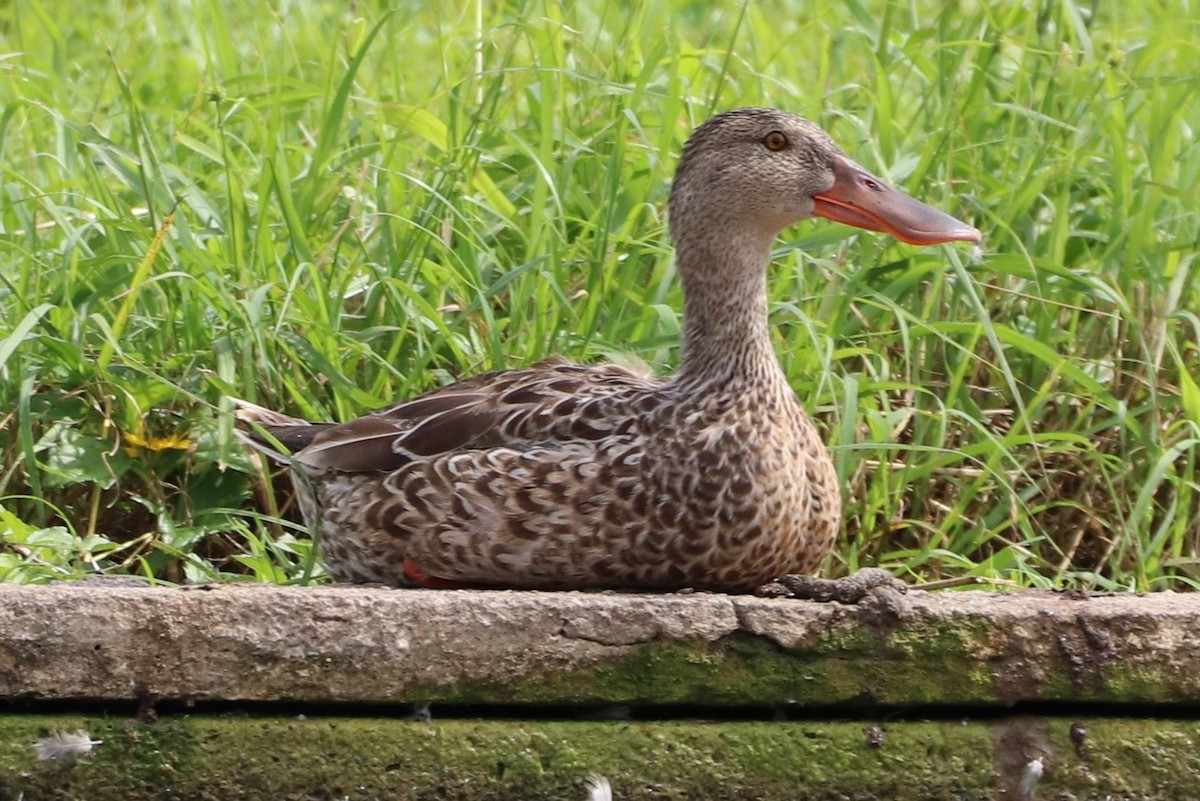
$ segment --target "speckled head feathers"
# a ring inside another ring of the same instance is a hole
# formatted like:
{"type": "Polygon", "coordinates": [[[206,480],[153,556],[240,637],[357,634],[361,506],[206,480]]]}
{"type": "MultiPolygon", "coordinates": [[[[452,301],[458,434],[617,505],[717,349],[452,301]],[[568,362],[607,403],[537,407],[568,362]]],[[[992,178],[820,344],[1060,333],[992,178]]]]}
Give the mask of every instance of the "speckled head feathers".
{"type": "Polygon", "coordinates": [[[692,233],[683,228],[688,222],[702,219],[710,222],[719,213],[729,225],[748,225],[774,236],[781,228],[812,215],[812,196],[828,189],[834,182],[833,159],[843,153],[821,127],[792,113],[768,108],[742,108],[718,114],[697,127],[682,151],[671,193],[670,216],[672,232],[677,242],[692,233]]]}

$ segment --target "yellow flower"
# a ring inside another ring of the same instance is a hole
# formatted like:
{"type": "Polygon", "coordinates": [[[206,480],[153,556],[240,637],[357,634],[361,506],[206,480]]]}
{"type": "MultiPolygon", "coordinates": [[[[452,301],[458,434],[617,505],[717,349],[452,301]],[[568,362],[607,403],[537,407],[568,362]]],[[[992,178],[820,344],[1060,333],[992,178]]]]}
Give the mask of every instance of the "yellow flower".
{"type": "Polygon", "coordinates": [[[137,456],[140,448],[156,452],[166,450],[188,450],[192,445],[191,441],[181,434],[172,434],[166,437],[145,437],[140,434],[132,432],[123,432],[126,453],[132,457],[137,456]]]}

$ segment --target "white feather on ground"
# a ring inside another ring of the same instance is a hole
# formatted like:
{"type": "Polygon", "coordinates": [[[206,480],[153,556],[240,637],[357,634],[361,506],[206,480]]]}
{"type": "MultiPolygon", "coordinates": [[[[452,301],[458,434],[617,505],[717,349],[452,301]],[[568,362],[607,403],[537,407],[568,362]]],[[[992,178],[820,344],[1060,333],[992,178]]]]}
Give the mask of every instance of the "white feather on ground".
{"type": "Polygon", "coordinates": [[[612,801],[613,798],[611,786],[607,778],[597,775],[592,775],[587,778],[586,785],[589,792],[588,801],[612,801]]]}
{"type": "Polygon", "coordinates": [[[73,732],[59,731],[39,740],[33,745],[38,761],[60,761],[70,763],[74,762],[79,757],[88,755],[92,751],[94,746],[104,742],[92,739],[90,733],[84,730],[78,730],[73,732]]]}
{"type": "Polygon", "coordinates": [[[1044,773],[1044,763],[1042,758],[1039,757],[1026,764],[1018,791],[1018,797],[1019,801],[1032,801],[1037,783],[1044,773]]]}

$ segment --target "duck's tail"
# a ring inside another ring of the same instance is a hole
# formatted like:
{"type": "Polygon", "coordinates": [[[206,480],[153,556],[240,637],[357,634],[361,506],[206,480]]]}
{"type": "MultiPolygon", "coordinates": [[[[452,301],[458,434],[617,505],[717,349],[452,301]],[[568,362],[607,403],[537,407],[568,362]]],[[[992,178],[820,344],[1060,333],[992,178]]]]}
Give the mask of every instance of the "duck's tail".
{"type": "Polygon", "coordinates": [[[329,424],[314,424],[299,418],[292,417],[241,399],[230,397],[236,408],[235,418],[247,427],[234,430],[239,439],[252,448],[281,463],[292,464],[291,454],[308,446],[316,435],[329,424]],[[288,452],[284,453],[280,446],[288,452]]]}

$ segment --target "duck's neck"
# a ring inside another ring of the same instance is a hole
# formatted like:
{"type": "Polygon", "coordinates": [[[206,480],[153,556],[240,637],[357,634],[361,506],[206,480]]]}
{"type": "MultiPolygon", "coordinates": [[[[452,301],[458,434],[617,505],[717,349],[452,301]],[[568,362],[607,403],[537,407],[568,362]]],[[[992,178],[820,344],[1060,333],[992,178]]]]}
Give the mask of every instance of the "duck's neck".
{"type": "Polygon", "coordinates": [[[684,326],[681,363],[675,379],[682,384],[721,384],[738,382],[751,386],[784,379],[771,343],[768,325],[766,286],[766,273],[773,236],[745,236],[720,239],[709,237],[697,242],[679,242],[677,255],[684,292],[684,326]]]}

